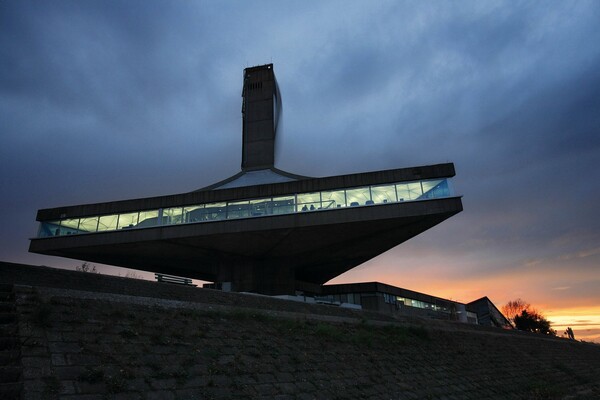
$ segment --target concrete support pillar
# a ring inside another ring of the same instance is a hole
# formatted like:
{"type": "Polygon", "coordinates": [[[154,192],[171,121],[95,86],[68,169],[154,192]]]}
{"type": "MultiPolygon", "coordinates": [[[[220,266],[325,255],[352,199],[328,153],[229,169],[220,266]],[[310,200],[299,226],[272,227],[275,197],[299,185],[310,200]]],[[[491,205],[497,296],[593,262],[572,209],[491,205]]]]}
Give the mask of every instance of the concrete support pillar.
{"type": "Polygon", "coordinates": [[[238,292],[253,292],[270,295],[275,295],[286,294],[291,295],[295,294],[296,286],[295,276],[293,269],[279,264],[271,264],[263,260],[243,258],[229,257],[223,260],[217,277],[216,282],[231,282],[231,290],[238,292]]]}

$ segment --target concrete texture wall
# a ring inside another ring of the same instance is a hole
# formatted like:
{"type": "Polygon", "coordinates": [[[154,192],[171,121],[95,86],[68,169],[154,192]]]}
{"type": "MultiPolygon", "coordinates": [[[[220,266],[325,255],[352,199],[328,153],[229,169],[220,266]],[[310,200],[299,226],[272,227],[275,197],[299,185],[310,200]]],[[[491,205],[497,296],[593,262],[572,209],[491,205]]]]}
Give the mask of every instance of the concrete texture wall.
{"type": "Polygon", "coordinates": [[[242,162],[242,169],[246,171],[250,170],[270,168],[274,167],[275,153],[275,138],[276,114],[275,109],[277,105],[276,97],[279,95],[272,64],[244,69],[243,108],[242,162]]]}
{"type": "Polygon", "coordinates": [[[394,319],[388,316],[324,306],[314,306],[249,295],[221,293],[214,291],[62,271],[59,276],[69,276],[70,288],[64,288],[51,272],[33,273],[32,285],[15,284],[28,274],[13,280],[0,266],[0,281],[12,286],[14,309],[18,320],[15,345],[20,353],[20,388],[23,399],[228,399],[232,398],[299,399],[592,399],[600,397],[600,347],[592,344],[448,322],[413,319],[394,319]]]}

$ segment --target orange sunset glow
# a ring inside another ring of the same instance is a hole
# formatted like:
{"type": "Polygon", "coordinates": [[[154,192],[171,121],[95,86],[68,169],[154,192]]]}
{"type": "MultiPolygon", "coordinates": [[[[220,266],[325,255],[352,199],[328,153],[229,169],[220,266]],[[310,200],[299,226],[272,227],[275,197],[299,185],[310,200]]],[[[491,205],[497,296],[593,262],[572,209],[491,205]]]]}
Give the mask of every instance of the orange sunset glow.
{"type": "Polygon", "coordinates": [[[573,254],[564,254],[548,259],[532,260],[526,258],[509,265],[504,264],[511,256],[477,260],[470,255],[452,251],[454,260],[429,249],[437,239],[443,244],[443,235],[452,235],[451,228],[441,226],[410,241],[331,281],[330,283],[344,283],[366,281],[377,281],[465,303],[487,295],[499,309],[509,301],[521,298],[543,314],[550,321],[558,336],[562,335],[567,327],[573,328],[577,339],[600,343],[600,305],[597,291],[600,281],[594,272],[599,260],[600,248],[593,248],[573,254]]]}

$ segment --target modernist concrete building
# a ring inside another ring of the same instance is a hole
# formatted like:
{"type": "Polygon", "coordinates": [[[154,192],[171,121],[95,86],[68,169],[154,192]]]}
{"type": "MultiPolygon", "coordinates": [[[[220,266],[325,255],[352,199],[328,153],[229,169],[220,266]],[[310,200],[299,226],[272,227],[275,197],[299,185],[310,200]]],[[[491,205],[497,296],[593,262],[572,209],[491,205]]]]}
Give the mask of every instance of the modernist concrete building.
{"type": "Polygon", "coordinates": [[[270,64],[245,69],[242,95],[243,131],[242,171],[233,177],[196,191],[173,195],[38,210],[39,234],[29,243],[32,252],[190,277],[226,285],[237,291],[248,291],[269,294],[319,293],[325,282],[425,231],[462,210],[461,198],[453,194],[450,179],[456,174],[452,163],[316,178],[294,175],[275,168],[275,143],[282,98],[270,64]]]}

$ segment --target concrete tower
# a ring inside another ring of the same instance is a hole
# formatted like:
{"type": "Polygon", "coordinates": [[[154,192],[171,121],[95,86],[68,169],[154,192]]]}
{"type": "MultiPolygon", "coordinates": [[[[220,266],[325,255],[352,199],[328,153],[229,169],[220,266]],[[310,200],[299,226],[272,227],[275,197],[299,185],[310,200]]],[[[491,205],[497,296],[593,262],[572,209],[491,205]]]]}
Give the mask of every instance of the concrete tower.
{"type": "Polygon", "coordinates": [[[275,159],[275,139],[278,120],[281,108],[281,103],[279,91],[272,64],[244,69],[244,80],[242,96],[243,100],[242,106],[243,124],[242,171],[248,171],[273,168],[275,159]]]}

